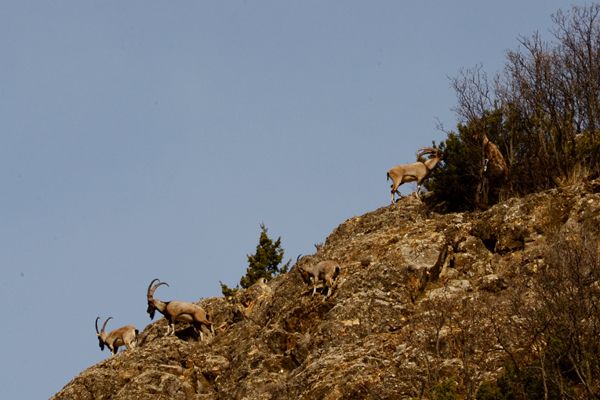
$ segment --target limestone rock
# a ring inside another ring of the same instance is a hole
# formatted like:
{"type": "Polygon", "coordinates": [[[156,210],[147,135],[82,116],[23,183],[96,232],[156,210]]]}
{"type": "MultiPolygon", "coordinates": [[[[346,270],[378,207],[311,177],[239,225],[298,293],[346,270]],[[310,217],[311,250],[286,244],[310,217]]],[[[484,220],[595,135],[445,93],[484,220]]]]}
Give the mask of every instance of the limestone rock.
{"type": "MultiPolygon", "coordinates": [[[[395,204],[347,220],[334,230],[313,256],[303,262],[314,263],[326,259],[337,260],[342,266],[341,275],[331,297],[324,301],[321,292],[314,296],[294,270],[273,280],[241,291],[233,299],[215,298],[201,300],[200,304],[213,311],[217,335],[204,342],[198,342],[185,323],[177,323],[177,336],[164,337],[165,319],[150,324],[141,334],[139,347],[132,351],[124,351],[83,371],[52,398],[65,400],[102,399],[382,399],[421,398],[433,370],[438,378],[462,376],[465,367],[463,355],[469,354],[470,385],[497,375],[503,365],[502,352],[498,351],[493,326],[503,314],[509,323],[518,323],[507,305],[515,287],[527,285],[543,267],[542,251],[548,232],[573,229],[585,224],[597,230],[600,225],[600,185],[596,180],[585,190],[558,189],[508,201],[481,212],[440,215],[431,212],[418,199],[407,197],[395,204]]],[[[518,347],[518,339],[507,338],[506,346],[518,347]]]]}

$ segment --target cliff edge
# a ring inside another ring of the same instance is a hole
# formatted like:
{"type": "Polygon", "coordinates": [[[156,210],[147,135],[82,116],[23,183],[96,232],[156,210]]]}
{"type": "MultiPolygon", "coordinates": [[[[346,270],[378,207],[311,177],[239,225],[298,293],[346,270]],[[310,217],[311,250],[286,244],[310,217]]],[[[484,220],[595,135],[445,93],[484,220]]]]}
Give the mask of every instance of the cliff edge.
{"type": "MultiPolygon", "coordinates": [[[[529,320],[546,305],[544,286],[548,281],[548,265],[562,261],[553,254],[571,238],[593,253],[586,238],[598,238],[600,227],[600,180],[512,199],[483,212],[436,214],[414,197],[403,198],[400,202],[348,220],[337,226],[315,253],[297,261],[312,264],[329,258],[338,261],[343,268],[333,293],[325,302],[321,293],[314,296],[295,269],[266,283],[258,283],[230,298],[208,298],[198,302],[213,315],[217,334],[200,343],[187,324],[177,323],[177,336],[163,337],[167,325],[163,318],[147,326],[139,338],[138,348],[111,357],[85,370],[65,386],[53,399],[372,399],[433,398],[442,390],[473,398],[486,383],[489,391],[498,390],[497,380],[514,368],[539,363],[541,347],[547,346],[538,320],[529,320]]],[[[570,386],[575,395],[599,389],[588,379],[580,379],[572,372],[570,386]]],[[[549,367],[544,391],[555,390],[549,367]]],[[[523,391],[526,383],[519,374],[523,391]]]]}

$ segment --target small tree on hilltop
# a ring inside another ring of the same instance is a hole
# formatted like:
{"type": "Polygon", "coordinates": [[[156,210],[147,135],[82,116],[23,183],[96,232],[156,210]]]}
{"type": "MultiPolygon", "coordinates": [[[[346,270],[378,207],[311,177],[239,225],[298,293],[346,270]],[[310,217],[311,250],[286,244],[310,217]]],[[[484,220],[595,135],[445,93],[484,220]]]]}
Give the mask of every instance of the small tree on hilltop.
{"type": "MultiPolygon", "coordinates": [[[[254,284],[258,279],[263,278],[269,280],[276,276],[288,272],[290,261],[280,266],[284,256],[284,251],[281,245],[281,239],[279,236],[274,242],[267,234],[268,230],[262,222],[260,226],[261,232],[255,254],[251,255],[247,255],[248,265],[245,275],[240,280],[240,286],[245,289],[254,284]]],[[[222,292],[224,296],[232,296],[238,288],[233,289],[221,282],[222,292]]]]}
{"type": "Polygon", "coordinates": [[[259,239],[259,244],[257,245],[255,255],[247,255],[248,264],[246,275],[241,278],[240,284],[243,288],[247,288],[254,284],[258,279],[263,278],[269,280],[278,275],[287,272],[289,267],[290,261],[279,267],[283,259],[284,251],[281,247],[281,238],[279,237],[273,242],[269,237],[267,233],[267,229],[265,225],[261,223],[260,227],[261,231],[259,239]]]}

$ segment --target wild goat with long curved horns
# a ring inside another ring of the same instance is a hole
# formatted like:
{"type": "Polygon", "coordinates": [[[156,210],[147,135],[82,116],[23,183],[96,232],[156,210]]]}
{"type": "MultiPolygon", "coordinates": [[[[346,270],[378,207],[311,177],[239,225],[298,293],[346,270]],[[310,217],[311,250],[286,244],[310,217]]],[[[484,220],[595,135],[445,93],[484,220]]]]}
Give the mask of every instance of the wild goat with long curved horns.
{"type": "Polygon", "coordinates": [[[175,334],[175,321],[179,320],[182,321],[191,322],[199,336],[202,342],[203,336],[202,328],[206,327],[210,332],[214,334],[213,324],[208,313],[201,307],[193,303],[178,301],[173,301],[165,302],[153,297],[155,291],[159,286],[164,285],[169,286],[166,282],[162,282],[158,279],[153,279],[148,287],[147,294],[148,307],[147,312],[152,320],[157,309],[167,319],[168,325],[166,335],[175,334]]]}
{"type": "Polygon", "coordinates": [[[400,198],[401,195],[397,188],[403,183],[417,181],[416,197],[420,198],[419,194],[422,183],[426,180],[437,165],[444,157],[444,153],[438,149],[431,147],[422,147],[417,153],[418,158],[428,154],[432,157],[424,161],[418,161],[414,163],[402,164],[392,167],[387,173],[387,180],[392,179],[391,190],[391,201],[394,205],[396,192],[400,198]]]}
{"type": "Polygon", "coordinates": [[[113,317],[108,317],[104,322],[101,329],[99,331],[98,324],[100,317],[96,317],[95,326],[100,348],[103,352],[105,345],[111,351],[114,356],[117,352],[119,347],[124,345],[129,349],[135,348],[139,331],[133,325],[129,325],[118,328],[108,333],[104,332],[108,321],[113,317]]]}

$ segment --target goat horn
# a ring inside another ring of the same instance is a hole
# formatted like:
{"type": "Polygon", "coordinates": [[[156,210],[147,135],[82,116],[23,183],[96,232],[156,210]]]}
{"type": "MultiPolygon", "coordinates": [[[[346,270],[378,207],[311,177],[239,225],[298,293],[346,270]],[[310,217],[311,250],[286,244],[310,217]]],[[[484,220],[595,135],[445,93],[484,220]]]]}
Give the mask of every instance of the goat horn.
{"type": "Polygon", "coordinates": [[[148,296],[149,294],[150,296],[150,292],[154,283],[157,281],[161,282],[160,281],[158,278],[156,278],[152,280],[149,285],[147,289],[148,296]]]}
{"type": "Polygon", "coordinates": [[[440,150],[432,147],[423,147],[418,150],[417,155],[419,157],[424,155],[427,154],[439,156],[441,156],[444,154],[440,150]]]}
{"type": "Polygon", "coordinates": [[[150,283],[147,290],[147,295],[148,299],[152,298],[153,295],[156,289],[161,285],[163,285],[163,284],[168,286],[168,284],[163,282],[161,283],[159,279],[158,278],[154,278],[150,283]],[[157,280],[159,283],[155,285],[154,284],[157,280]]]}
{"type": "Polygon", "coordinates": [[[156,279],[154,279],[149,286],[147,295],[148,299],[151,299],[153,297],[154,293],[159,286],[164,285],[169,286],[169,284],[165,282],[160,282],[160,280],[156,279]],[[153,286],[151,285],[156,281],[158,281],[158,283],[153,286]]]}
{"type": "Polygon", "coordinates": [[[113,318],[112,317],[108,317],[103,324],[101,331],[102,332],[106,331],[105,330],[105,328],[109,320],[113,318]]]}
{"type": "Polygon", "coordinates": [[[97,334],[99,334],[100,333],[98,327],[98,321],[100,318],[101,317],[97,317],[95,322],[95,326],[97,334]]]}

